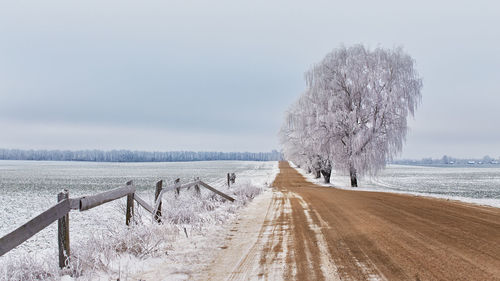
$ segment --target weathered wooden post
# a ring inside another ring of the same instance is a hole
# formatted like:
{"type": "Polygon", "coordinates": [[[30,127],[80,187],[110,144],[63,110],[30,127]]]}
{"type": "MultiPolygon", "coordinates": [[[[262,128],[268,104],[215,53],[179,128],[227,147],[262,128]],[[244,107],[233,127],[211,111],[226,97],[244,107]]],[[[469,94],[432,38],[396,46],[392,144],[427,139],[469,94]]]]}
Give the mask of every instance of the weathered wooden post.
{"type": "Polygon", "coordinates": [[[230,173],[227,173],[227,184],[229,188],[230,186],[230,173]]]}
{"type": "MultiPolygon", "coordinates": [[[[130,193],[132,194],[127,194],[127,198],[126,215],[126,223],[127,227],[129,225],[134,212],[133,207],[134,209],[134,193],[130,193]]],[[[129,186],[133,184],[133,181],[130,181],[125,184],[128,186],[129,186]]]]}
{"type": "Polygon", "coordinates": [[[159,196],[162,190],[163,179],[156,183],[155,198],[155,206],[158,206],[156,213],[155,215],[154,213],[154,218],[159,224],[161,221],[161,210],[162,202],[157,202],[159,196]]]}
{"type": "MultiPolygon", "coordinates": [[[[69,211],[66,215],[58,219],[58,237],[59,259],[59,268],[63,268],[67,267],[69,263],[70,251],[69,228],[69,211]]],[[[69,194],[68,190],[64,190],[58,194],[57,197],[58,202],[69,199],[69,194]]]]}
{"type": "Polygon", "coordinates": [[[179,196],[180,194],[180,178],[176,178],[178,179],[174,180],[174,185],[176,186],[175,188],[176,192],[176,196],[179,196]]]}
{"type": "MultiPolygon", "coordinates": [[[[197,195],[198,197],[201,196],[201,192],[200,188],[198,184],[197,183],[194,187],[197,195]]],[[[195,177],[194,180],[195,181],[199,181],[200,179],[199,177],[195,177]]]]}

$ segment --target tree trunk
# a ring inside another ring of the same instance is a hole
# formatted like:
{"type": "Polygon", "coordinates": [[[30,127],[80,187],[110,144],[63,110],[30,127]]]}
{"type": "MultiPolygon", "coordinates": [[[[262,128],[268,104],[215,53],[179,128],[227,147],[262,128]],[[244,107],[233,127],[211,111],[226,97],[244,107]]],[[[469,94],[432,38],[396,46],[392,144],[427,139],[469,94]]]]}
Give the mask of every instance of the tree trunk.
{"type": "Polygon", "coordinates": [[[357,178],[357,173],[356,169],[352,166],[350,168],[350,175],[351,183],[351,187],[358,187],[357,178]]]}
{"type": "Polygon", "coordinates": [[[320,170],[316,170],[314,171],[315,177],[316,179],[321,177],[321,171],[320,170]]]}
{"type": "Polygon", "coordinates": [[[330,183],[331,171],[332,170],[326,170],[322,169],[321,172],[322,176],[323,175],[325,183],[330,183]]]}

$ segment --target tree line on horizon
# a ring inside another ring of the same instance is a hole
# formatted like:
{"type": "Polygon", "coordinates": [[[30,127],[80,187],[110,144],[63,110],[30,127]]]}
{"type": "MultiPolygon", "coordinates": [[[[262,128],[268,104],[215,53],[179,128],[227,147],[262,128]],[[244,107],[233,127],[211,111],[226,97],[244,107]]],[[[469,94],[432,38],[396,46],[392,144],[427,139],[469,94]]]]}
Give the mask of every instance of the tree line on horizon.
{"type": "Polygon", "coordinates": [[[458,158],[451,156],[445,155],[441,158],[437,158],[437,159],[429,157],[420,159],[400,159],[394,160],[390,162],[391,164],[410,165],[463,165],[468,164],[466,165],[475,164],[493,164],[495,165],[500,163],[500,156],[496,159],[487,155],[481,158],[458,158]]]}
{"type": "Polygon", "coordinates": [[[100,150],[79,150],[75,151],[67,150],[31,150],[9,149],[0,149],[0,160],[27,160],[50,161],[81,161],[104,162],[173,162],[196,161],[231,160],[250,161],[277,161],[282,160],[282,156],[280,152],[274,150],[270,152],[210,152],[178,151],[158,152],[119,150],[104,151],[100,150]]]}

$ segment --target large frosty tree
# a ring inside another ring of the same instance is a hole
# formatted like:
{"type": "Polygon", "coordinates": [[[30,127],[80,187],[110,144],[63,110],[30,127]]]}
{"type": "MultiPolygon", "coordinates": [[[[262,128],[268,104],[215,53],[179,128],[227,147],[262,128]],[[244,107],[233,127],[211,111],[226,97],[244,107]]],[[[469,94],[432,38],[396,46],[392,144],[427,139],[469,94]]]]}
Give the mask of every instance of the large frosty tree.
{"type": "MultiPolygon", "coordinates": [[[[391,50],[378,48],[372,51],[359,44],[348,48],[342,47],[328,54],[325,58],[306,73],[307,90],[303,96],[300,109],[294,108],[294,112],[313,112],[308,115],[307,129],[301,128],[310,138],[314,148],[306,148],[313,154],[317,154],[331,162],[336,170],[349,172],[352,186],[356,186],[359,174],[374,174],[384,167],[386,162],[400,152],[407,132],[407,115],[413,114],[421,98],[422,81],[414,67],[414,60],[400,48],[391,50]]],[[[294,146],[282,134],[282,144],[286,147],[294,146]]],[[[290,156],[285,148],[285,156],[290,156]]]]}

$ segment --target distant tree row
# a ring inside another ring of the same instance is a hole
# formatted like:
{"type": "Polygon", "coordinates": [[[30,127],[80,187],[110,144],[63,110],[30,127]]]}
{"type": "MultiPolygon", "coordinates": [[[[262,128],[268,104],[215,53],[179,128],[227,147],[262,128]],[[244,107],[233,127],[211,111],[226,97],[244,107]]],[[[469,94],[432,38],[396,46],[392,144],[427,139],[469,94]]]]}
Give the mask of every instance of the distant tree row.
{"type": "Polygon", "coordinates": [[[305,73],[306,81],[306,90],[287,112],[285,120],[280,132],[281,141],[285,158],[315,173],[317,179],[322,175],[327,183],[332,170],[349,173],[352,186],[358,186],[358,175],[373,174],[384,168],[386,163],[401,151],[407,131],[407,116],[413,114],[421,98],[422,81],[414,67],[414,60],[400,48],[390,50],[379,48],[370,51],[360,44],[350,47],[341,47],[326,55],[324,59],[305,73]]]}
{"type": "Polygon", "coordinates": [[[391,162],[392,164],[409,165],[461,165],[468,164],[466,165],[475,164],[500,164],[500,157],[496,159],[489,156],[485,156],[482,158],[457,158],[450,156],[445,155],[441,158],[436,159],[430,158],[424,158],[419,160],[411,159],[405,159],[395,160],[391,162]]]}
{"type": "Polygon", "coordinates": [[[0,160],[30,160],[53,161],[83,161],[106,162],[169,162],[192,161],[230,160],[259,161],[277,161],[282,159],[281,153],[275,150],[271,152],[261,152],[257,153],[247,152],[204,152],[182,151],[157,152],[119,150],[106,151],[98,150],[81,150],[77,151],[61,150],[30,150],[8,149],[0,149],[0,160]]]}

